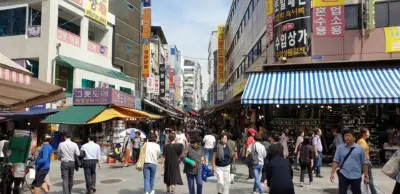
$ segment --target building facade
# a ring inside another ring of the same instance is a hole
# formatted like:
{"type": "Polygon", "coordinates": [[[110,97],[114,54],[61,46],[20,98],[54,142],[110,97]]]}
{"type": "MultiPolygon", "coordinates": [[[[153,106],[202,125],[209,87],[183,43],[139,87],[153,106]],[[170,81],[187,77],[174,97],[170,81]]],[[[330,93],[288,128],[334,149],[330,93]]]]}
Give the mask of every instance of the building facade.
{"type": "Polygon", "coordinates": [[[91,1],[75,0],[49,1],[35,1],[33,4],[28,1],[6,1],[0,3],[0,29],[0,52],[12,59],[24,67],[32,71],[39,79],[65,88],[67,99],[65,105],[71,105],[73,88],[111,87],[125,92],[130,94],[134,94],[135,88],[135,81],[128,76],[122,73],[121,69],[113,67],[112,61],[113,45],[113,32],[115,21],[115,17],[112,13],[107,13],[108,8],[108,4],[100,4],[101,11],[100,20],[90,19],[90,16],[85,15],[85,10],[91,1]]]}
{"type": "Polygon", "coordinates": [[[214,55],[217,52],[218,48],[217,31],[212,31],[211,36],[208,48],[208,64],[207,68],[209,77],[209,85],[205,87],[207,87],[207,98],[208,104],[212,106],[213,105],[217,103],[217,91],[218,91],[216,79],[216,73],[217,61],[214,55]]]}
{"type": "Polygon", "coordinates": [[[201,67],[198,61],[193,60],[189,59],[184,59],[183,73],[184,81],[183,88],[184,92],[183,93],[183,97],[184,111],[199,110],[201,107],[202,102],[201,89],[202,84],[201,81],[202,77],[201,76],[201,67]]]}

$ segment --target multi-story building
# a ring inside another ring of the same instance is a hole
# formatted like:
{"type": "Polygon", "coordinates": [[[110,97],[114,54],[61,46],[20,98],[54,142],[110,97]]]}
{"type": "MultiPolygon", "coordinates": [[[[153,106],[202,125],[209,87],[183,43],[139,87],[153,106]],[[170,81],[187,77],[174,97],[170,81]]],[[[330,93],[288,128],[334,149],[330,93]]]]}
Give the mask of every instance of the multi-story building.
{"type": "Polygon", "coordinates": [[[122,70],[122,72],[131,77],[135,82],[135,90],[138,95],[140,93],[141,83],[140,81],[141,77],[141,21],[142,20],[141,15],[142,0],[109,0],[110,13],[115,14],[115,23],[113,37],[113,43],[114,41],[113,49],[112,62],[115,67],[122,70]]]}
{"type": "Polygon", "coordinates": [[[32,71],[39,79],[65,88],[67,99],[67,105],[71,104],[73,88],[112,87],[133,95],[135,88],[135,81],[131,78],[123,73],[120,69],[113,67],[112,60],[113,46],[113,32],[115,21],[115,16],[107,11],[108,6],[102,3],[98,4],[101,14],[97,15],[99,19],[92,19],[85,15],[85,10],[86,4],[92,2],[83,0],[37,1],[21,0],[23,1],[8,1],[0,2],[0,52],[32,71]]]}
{"type": "Polygon", "coordinates": [[[168,46],[168,61],[166,65],[167,66],[168,76],[169,79],[168,82],[169,85],[168,90],[166,97],[167,100],[170,104],[171,105],[175,107],[181,106],[180,102],[181,100],[181,77],[182,73],[181,64],[181,51],[179,50],[178,49],[176,45],[171,44],[169,45],[168,46]]]}
{"type": "Polygon", "coordinates": [[[212,31],[210,40],[208,48],[208,64],[207,68],[209,76],[209,84],[207,87],[207,100],[211,106],[217,103],[217,94],[218,88],[216,80],[217,73],[216,69],[217,65],[217,60],[218,59],[213,56],[217,54],[218,48],[217,31],[212,31]]]}
{"type": "Polygon", "coordinates": [[[200,64],[196,61],[188,59],[184,59],[183,73],[184,75],[183,99],[184,109],[186,111],[195,110],[199,110],[201,107],[201,89],[202,85],[201,80],[201,68],[200,64]]]}

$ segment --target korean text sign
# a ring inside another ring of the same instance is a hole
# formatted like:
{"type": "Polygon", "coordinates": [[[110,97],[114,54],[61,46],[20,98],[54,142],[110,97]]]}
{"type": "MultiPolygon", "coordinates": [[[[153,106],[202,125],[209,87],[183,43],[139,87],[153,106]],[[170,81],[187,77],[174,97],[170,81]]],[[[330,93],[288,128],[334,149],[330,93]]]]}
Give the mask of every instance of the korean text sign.
{"type": "Polygon", "coordinates": [[[135,99],[133,95],[130,95],[120,91],[110,88],[76,88],[78,89],[74,89],[73,96],[73,104],[76,105],[104,105],[113,104],[117,105],[131,108],[135,106],[135,99]]]}
{"type": "Polygon", "coordinates": [[[310,1],[304,0],[274,0],[274,11],[275,15],[274,32],[274,46],[275,56],[279,61],[282,57],[286,57],[290,58],[293,57],[310,56],[310,42],[311,10],[311,6],[310,1]]]}
{"type": "Polygon", "coordinates": [[[273,40],[273,34],[274,26],[273,28],[274,18],[274,0],[266,0],[266,14],[267,18],[266,25],[266,29],[267,45],[270,45],[273,40]]]}
{"type": "Polygon", "coordinates": [[[344,36],[345,30],[345,20],[344,5],[340,5],[338,6],[316,7],[313,8],[313,36],[316,37],[327,37],[340,36],[344,36]]]}
{"type": "Polygon", "coordinates": [[[143,9],[142,24],[142,38],[145,39],[150,39],[151,33],[151,8],[145,8],[143,9]]]}
{"type": "Polygon", "coordinates": [[[345,4],[345,0],[313,0],[313,8],[318,7],[337,6],[340,6],[345,4]]]}
{"type": "Polygon", "coordinates": [[[150,44],[148,43],[143,43],[142,46],[142,77],[146,77],[145,78],[149,77],[150,73],[150,44]]]}
{"type": "Polygon", "coordinates": [[[159,78],[160,83],[159,81],[160,86],[159,95],[161,97],[165,97],[166,80],[165,76],[166,70],[165,64],[160,64],[159,67],[159,74],[160,80],[159,78]]]}
{"type": "Polygon", "coordinates": [[[109,0],[88,0],[86,1],[85,10],[85,16],[91,19],[104,25],[107,25],[108,19],[108,12],[109,0]]]}
{"type": "Polygon", "coordinates": [[[400,27],[385,27],[384,30],[385,34],[386,50],[387,53],[394,52],[400,52],[400,27]]]}
{"type": "Polygon", "coordinates": [[[173,89],[175,85],[174,84],[174,73],[175,75],[174,70],[173,68],[169,68],[169,88],[173,89]]]}
{"type": "Polygon", "coordinates": [[[219,25],[218,28],[218,51],[217,68],[217,79],[218,83],[224,83],[225,80],[224,75],[224,58],[225,60],[224,51],[225,53],[224,48],[224,25],[219,25]]]}

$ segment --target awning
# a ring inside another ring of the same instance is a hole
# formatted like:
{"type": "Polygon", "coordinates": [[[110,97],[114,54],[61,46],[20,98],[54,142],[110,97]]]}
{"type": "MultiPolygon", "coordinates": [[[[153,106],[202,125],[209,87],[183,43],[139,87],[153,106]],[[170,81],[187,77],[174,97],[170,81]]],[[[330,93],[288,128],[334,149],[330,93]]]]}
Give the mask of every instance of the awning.
{"type": "Polygon", "coordinates": [[[156,120],[164,118],[163,116],[152,114],[144,111],[138,110],[135,109],[135,111],[139,112],[143,114],[148,115],[146,116],[150,119],[155,119],[156,120]]]}
{"type": "Polygon", "coordinates": [[[49,116],[44,120],[43,119],[42,123],[63,124],[87,124],[89,120],[90,120],[97,115],[107,108],[107,106],[71,106],[59,111],[59,112],[53,115],[49,116]]]}
{"type": "Polygon", "coordinates": [[[400,68],[373,68],[369,69],[342,69],[320,70],[310,70],[279,72],[255,73],[250,74],[241,100],[243,104],[359,104],[392,103],[399,103],[400,99],[400,68]]]}
{"type": "Polygon", "coordinates": [[[133,79],[126,75],[121,72],[106,68],[105,68],[82,61],[68,57],[64,56],[59,56],[56,61],[64,65],[84,70],[102,75],[103,75],[117,79],[133,83],[135,83],[133,79]]]}
{"type": "Polygon", "coordinates": [[[179,114],[175,112],[169,110],[156,103],[146,99],[143,99],[144,102],[149,105],[159,109],[169,114],[169,115],[179,119],[184,119],[180,117],[179,118],[179,114]]]}
{"type": "Polygon", "coordinates": [[[89,121],[86,123],[89,124],[97,123],[117,118],[148,118],[148,115],[146,114],[141,113],[141,112],[134,109],[119,107],[112,107],[104,110],[89,121]]]}
{"type": "Polygon", "coordinates": [[[56,113],[60,110],[56,109],[44,109],[42,110],[29,111],[21,112],[0,112],[0,117],[11,118],[28,118],[44,116],[56,113]]]}

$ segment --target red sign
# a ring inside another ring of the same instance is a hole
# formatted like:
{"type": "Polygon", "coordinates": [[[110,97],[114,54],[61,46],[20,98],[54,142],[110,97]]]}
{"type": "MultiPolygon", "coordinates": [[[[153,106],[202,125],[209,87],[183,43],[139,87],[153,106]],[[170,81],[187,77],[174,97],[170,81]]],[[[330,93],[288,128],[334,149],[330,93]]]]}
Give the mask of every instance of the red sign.
{"type": "Polygon", "coordinates": [[[170,71],[169,80],[169,84],[170,86],[168,87],[173,88],[174,88],[174,69],[171,68],[170,71]]]}
{"type": "Polygon", "coordinates": [[[80,36],[74,34],[68,31],[58,28],[57,35],[57,39],[63,42],[71,44],[75,46],[76,46],[80,47],[80,43],[81,39],[80,36]]]}
{"type": "Polygon", "coordinates": [[[97,54],[104,55],[102,56],[107,56],[108,48],[100,44],[89,41],[88,42],[88,48],[87,48],[88,50],[97,54]]]}
{"type": "Polygon", "coordinates": [[[273,25],[274,16],[273,15],[269,15],[270,16],[267,16],[266,32],[267,41],[267,45],[271,45],[269,44],[272,43],[273,39],[274,26],[273,25]]]}
{"type": "Polygon", "coordinates": [[[325,37],[340,36],[344,36],[345,26],[345,21],[344,4],[339,6],[317,7],[313,8],[313,36],[316,37],[325,37]]]}
{"type": "Polygon", "coordinates": [[[81,6],[82,8],[83,4],[83,0],[69,0],[81,6]]]}

